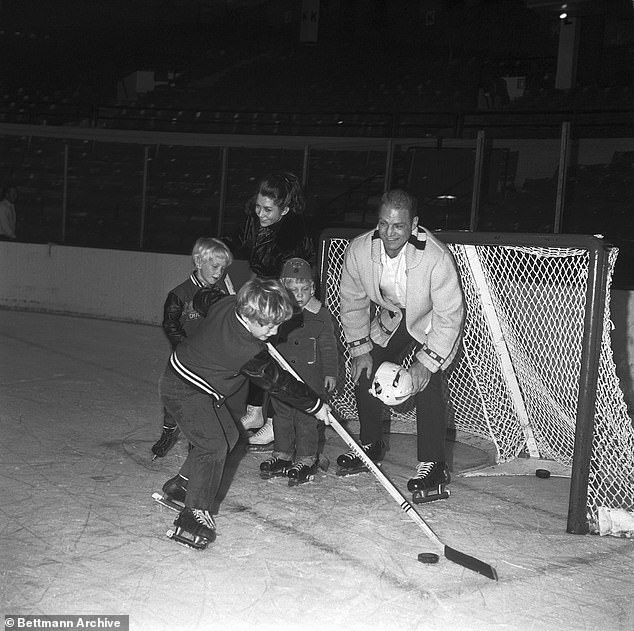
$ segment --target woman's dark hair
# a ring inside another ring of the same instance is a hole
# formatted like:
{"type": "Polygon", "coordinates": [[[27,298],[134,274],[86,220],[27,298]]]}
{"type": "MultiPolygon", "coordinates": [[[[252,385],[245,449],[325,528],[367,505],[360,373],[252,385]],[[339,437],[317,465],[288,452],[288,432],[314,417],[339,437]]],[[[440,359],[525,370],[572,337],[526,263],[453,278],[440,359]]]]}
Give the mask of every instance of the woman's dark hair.
{"type": "Polygon", "coordinates": [[[275,205],[283,209],[288,207],[290,212],[294,214],[301,214],[304,210],[305,202],[299,178],[294,174],[290,172],[275,172],[267,175],[260,180],[256,193],[268,198],[273,199],[275,205]]]}

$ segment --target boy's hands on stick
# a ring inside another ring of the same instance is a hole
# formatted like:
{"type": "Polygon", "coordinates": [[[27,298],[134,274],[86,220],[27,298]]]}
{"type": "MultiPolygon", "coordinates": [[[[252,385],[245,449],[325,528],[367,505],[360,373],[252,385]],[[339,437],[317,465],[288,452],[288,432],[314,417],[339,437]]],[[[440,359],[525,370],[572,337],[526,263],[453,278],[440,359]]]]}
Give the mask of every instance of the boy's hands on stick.
{"type": "Polygon", "coordinates": [[[330,425],[330,416],[331,410],[330,406],[325,402],[320,409],[315,413],[315,417],[319,420],[324,422],[326,425],[330,425]]]}

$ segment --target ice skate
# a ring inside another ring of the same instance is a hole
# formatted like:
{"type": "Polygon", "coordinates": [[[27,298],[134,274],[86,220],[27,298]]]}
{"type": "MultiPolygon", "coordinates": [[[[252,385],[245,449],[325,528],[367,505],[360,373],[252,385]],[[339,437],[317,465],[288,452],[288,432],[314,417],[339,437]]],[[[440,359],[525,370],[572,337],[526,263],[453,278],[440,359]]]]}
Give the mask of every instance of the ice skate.
{"type": "Polygon", "coordinates": [[[273,429],[273,423],[270,417],[259,430],[248,439],[247,449],[250,451],[268,451],[273,449],[274,434],[273,429]]]}
{"type": "Polygon", "coordinates": [[[247,405],[246,413],[240,418],[240,425],[245,430],[259,430],[264,424],[264,420],[262,412],[262,407],[260,406],[247,405]]]}
{"type": "Polygon", "coordinates": [[[289,479],[288,485],[292,487],[314,480],[316,474],[319,468],[324,472],[326,472],[329,465],[329,459],[324,455],[322,458],[318,457],[312,465],[308,465],[300,462],[295,464],[288,469],[287,476],[289,479]]]}
{"type": "Polygon", "coordinates": [[[417,466],[416,475],[408,481],[407,486],[408,490],[413,493],[413,503],[424,503],[442,499],[447,499],[451,493],[444,486],[450,482],[450,475],[446,463],[442,462],[420,462],[417,466]]]}
{"type": "Polygon", "coordinates": [[[271,457],[264,461],[260,465],[260,477],[263,479],[269,479],[275,477],[282,477],[287,475],[287,471],[292,466],[292,461],[276,457],[271,457]]]}
{"type": "MultiPolygon", "coordinates": [[[[350,475],[362,472],[369,471],[355,451],[351,450],[338,456],[337,461],[338,468],[337,475],[342,476],[350,475]]],[[[382,460],[385,454],[385,446],[382,440],[363,445],[359,445],[367,455],[375,464],[379,464],[382,460]]]]}
{"type": "Polygon", "coordinates": [[[166,482],[162,488],[163,493],[154,493],[152,496],[154,500],[166,507],[179,512],[183,510],[184,506],[188,479],[178,474],[166,482]]]}
{"type": "Polygon", "coordinates": [[[216,527],[215,522],[212,516],[208,511],[200,509],[192,509],[185,507],[174,522],[176,529],[167,531],[167,536],[172,539],[187,546],[198,550],[202,550],[206,548],[208,544],[213,542],[216,537],[216,527]]]}
{"type": "Polygon", "coordinates": [[[294,464],[288,471],[287,475],[289,479],[288,485],[292,487],[300,485],[313,480],[318,468],[318,462],[316,461],[313,465],[309,465],[299,462],[294,464]]]}
{"type": "Polygon", "coordinates": [[[180,432],[178,426],[174,425],[163,425],[163,430],[161,436],[157,442],[152,446],[151,450],[154,454],[152,458],[153,460],[159,457],[164,457],[172,448],[177,442],[180,432]]]}

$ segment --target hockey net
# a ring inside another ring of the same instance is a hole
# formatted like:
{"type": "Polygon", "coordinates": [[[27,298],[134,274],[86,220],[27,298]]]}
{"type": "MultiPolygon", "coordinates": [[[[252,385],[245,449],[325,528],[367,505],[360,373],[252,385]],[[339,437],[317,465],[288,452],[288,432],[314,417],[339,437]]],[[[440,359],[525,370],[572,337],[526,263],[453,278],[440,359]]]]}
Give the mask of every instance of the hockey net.
{"type": "MultiPolygon", "coordinates": [[[[466,309],[461,352],[444,376],[454,428],[494,443],[499,464],[521,456],[549,459],[572,468],[572,476],[568,531],[582,532],[573,520],[582,521],[586,531],[597,532],[599,507],[634,510],[634,431],[617,376],[610,343],[609,286],[618,250],[606,248],[599,239],[577,236],[438,233],[454,255],[462,285],[466,309]],[[576,470],[583,489],[573,497],[576,470]],[[603,265],[596,266],[597,257],[603,257],[603,265]]],[[[324,231],[320,246],[321,294],[335,321],[342,365],[339,382],[332,398],[333,411],[345,420],[356,420],[354,391],[348,370],[350,359],[339,321],[339,283],[346,246],[357,231],[324,231]]],[[[387,414],[416,428],[412,404],[386,409],[387,414]]],[[[401,362],[407,367],[413,358],[412,353],[401,362]]]]}

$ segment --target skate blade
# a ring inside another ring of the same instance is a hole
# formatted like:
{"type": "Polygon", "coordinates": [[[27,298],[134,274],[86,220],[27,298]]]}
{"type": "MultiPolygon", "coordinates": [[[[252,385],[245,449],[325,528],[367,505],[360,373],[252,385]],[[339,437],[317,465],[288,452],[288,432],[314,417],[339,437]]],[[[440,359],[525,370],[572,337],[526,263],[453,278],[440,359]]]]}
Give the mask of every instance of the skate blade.
{"type": "MultiPolygon", "coordinates": [[[[357,467],[351,469],[343,468],[338,466],[337,470],[336,475],[340,477],[346,477],[350,475],[356,475],[362,473],[368,473],[369,469],[365,466],[357,467]]],[[[377,467],[381,467],[381,463],[379,462],[374,463],[377,467]]]]}
{"type": "Polygon", "coordinates": [[[168,530],[166,533],[167,537],[188,548],[196,550],[201,551],[207,548],[209,542],[206,538],[202,538],[198,537],[192,540],[179,534],[173,530],[168,530]]]}
{"type": "Polygon", "coordinates": [[[364,467],[360,468],[350,469],[342,468],[338,468],[336,474],[339,477],[346,477],[356,475],[363,473],[368,473],[369,471],[367,468],[364,467]]]}
{"type": "Polygon", "coordinates": [[[159,453],[152,451],[152,461],[156,460],[158,458],[164,458],[168,454],[171,449],[168,450],[159,452],[159,453]]]}
{"type": "Polygon", "coordinates": [[[157,458],[162,458],[166,456],[173,448],[176,444],[177,440],[172,444],[164,449],[156,449],[156,451],[153,447],[151,450],[153,455],[151,460],[155,460],[157,458]]]}
{"type": "Polygon", "coordinates": [[[416,504],[433,502],[434,501],[448,499],[450,495],[450,491],[446,490],[438,491],[440,490],[431,490],[429,491],[414,491],[412,498],[414,503],[416,504]]]}
{"type": "Polygon", "coordinates": [[[157,492],[152,494],[152,497],[156,502],[169,509],[179,513],[183,510],[184,506],[165,497],[161,494],[157,492]]]}
{"type": "Polygon", "coordinates": [[[249,452],[272,452],[274,447],[274,443],[272,441],[271,443],[260,445],[247,444],[245,449],[249,452]]]}
{"type": "Polygon", "coordinates": [[[311,473],[307,478],[302,480],[291,478],[289,478],[288,485],[290,487],[296,487],[306,483],[311,482],[315,479],[315,475],[311,473]]]}
{"type": "Polygon", "coordinates": [[[278,477],[286,477],[287,474],[286,471],[282,471],[284,472],[269,473],[265,472],[260,472],[260,478],[266,480],[272,479],[278,477]]]}

